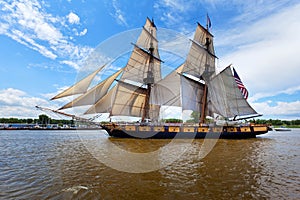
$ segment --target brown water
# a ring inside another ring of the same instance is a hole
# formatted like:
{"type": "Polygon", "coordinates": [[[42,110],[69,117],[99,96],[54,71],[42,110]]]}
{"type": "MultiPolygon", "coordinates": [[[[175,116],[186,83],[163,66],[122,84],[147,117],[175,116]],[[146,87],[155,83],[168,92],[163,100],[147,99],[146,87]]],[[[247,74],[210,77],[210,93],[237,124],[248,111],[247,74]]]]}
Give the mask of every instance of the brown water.
{"type": "MultiPolygon", "coordinates": [[[[147,173],[128,173],[113,169],[100,162],[89,150],[88,144],[104,147],[109,143],[113,143],[122,149],[133,152],[150,152],[159,149],[171,141],[161,140],[152,140],[114,139],[108,138],[105,134],[95,131],[0,131],[0,199],[300,199],[300,129],[294,129],[290,132],[271,132],[256,139],[238,140],[218,140],[213,149],[205,158],[201,159],[198,154],[204,140],[195,140],[182,156],[178,155],[178,160],[163,168],[147,173]],[[93,144],[93,140],[99,142],[93,144]]],[[[98,156],[110,158],[109,152],[100,148],[98,156]]],[[[166,162],[168,156],[163,156],[158,159],[159,164],[166,162]]],[[[173,154],[181,151],[182,146],[178,145],[177,149],[173,149],[173,154]]],[[[117,164],[119,159],[125,158],[112,155],[117,164]]],[[[150,161],[145,159],[145,164],[150,161]]]]}

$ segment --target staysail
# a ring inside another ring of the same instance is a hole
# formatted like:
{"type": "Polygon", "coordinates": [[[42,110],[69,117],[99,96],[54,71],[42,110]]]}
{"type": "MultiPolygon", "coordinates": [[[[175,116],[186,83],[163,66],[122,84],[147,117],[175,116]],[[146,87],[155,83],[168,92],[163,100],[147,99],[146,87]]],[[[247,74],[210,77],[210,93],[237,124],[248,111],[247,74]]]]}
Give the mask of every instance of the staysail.
{"type": "Polygon", "coordinates": [[[64,109],[79,106],[88,105],[92,105],[98,102],[99,100],[100,99],[106,95],[110,87],[115,80],[120,74],[122,71],[122,69],[109,77],[92,88],[82,95],[78,97],[72,101],[60,108],[60,109],[64,109]]]}
{"type": "Polygon", "coordinates": [[[112,101],[113,97],[115,94],[116,89],[116,85],[105,95],[96,103],[87,110],[84,114],[88,114],[103,113],[107,113],[111,112],[112,105],[112,101]]]}
{"type": "Polygon", "coordinates": [[[51,100],[59,99],[60,98],[77,94],[81,94],[86,92],[92,80],[93,80],[97,73],[98,73],[103,69],[105,65],[104,65],[98,69],[83,79],[67,89],[53,97],[51,100]]]}
{"type": "Polygon", "coordinates": [[[158,82],[154,84],[152,89],[151,92],[151,101],[150,99],[151,104],[157,105],[174,106],[181,106],[181,95],[180,90],[181,92],[180,85],[180,74],[178,73],[181,73],[184,65],[182,63],[182,65],[172,72],[158,82]]]}

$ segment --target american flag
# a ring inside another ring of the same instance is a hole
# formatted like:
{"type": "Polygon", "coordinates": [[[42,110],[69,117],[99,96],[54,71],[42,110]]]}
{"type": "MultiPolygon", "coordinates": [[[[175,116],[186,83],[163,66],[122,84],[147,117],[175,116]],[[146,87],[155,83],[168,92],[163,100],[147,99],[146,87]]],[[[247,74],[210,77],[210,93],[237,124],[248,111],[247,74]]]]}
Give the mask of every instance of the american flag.
{"type": "Polygon", "coordinates": [[[211,21],[209,17],[207,13],[207,29],[212,27],[211,26],[211,24],[212,26],[211,21]]]}
{"type": "Polygon", "coordinates": [[[246,88],[242,82],[235,69],[233,68],[234,75],[235,81],[238,86],[238,87],[240,90],[245,99],[249,98],[248,97],[248,92],[246,88]]]}

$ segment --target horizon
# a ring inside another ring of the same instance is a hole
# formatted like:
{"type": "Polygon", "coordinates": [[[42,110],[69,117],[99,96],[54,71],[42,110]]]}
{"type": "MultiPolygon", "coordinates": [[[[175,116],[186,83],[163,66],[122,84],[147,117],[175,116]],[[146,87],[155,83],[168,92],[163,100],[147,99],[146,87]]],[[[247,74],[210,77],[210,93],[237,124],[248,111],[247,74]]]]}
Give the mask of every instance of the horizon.
{"type": "MultiPolygon", "coordinates": [[[[300,120],[300,118],[298,119],[287,119],[289,120],[281,119],[275,119],[271,118],[267,119],[257,118],[251,118],[247,121],[250,121],[254,119],[257,120],[267,120],[265,121],[272,120],[288,121],[296,121],[300,120]]],[[[34,118],[28,117],[30,118],[22,118],[12,117],[6,118],[0,117],[0,119],[10,119],[25,120],[30,119],[34,120],[39,119],[39,116],[38,116],[34,118]]],[[[39,114],[41,115],[45,115],[51,119],[56,120],[67,120],[71,121],[73,119],[69,119],[55,118],[50,118],[52,117],[44,113],[39,114]]],[[[166,118],[162,120],[166,120],[173,119],[177,120],[181,120],[183,119],[171,118],[166,118]]]]}
{"type": "Polygon", "coordinates": [[[49,99],[67,87],[73,85],[83,68],[84,59],[100,44],[112,37],[126,31],[141,28],[144,24],[146,17],[153,18],[158,29],[165,28],[179,32],[188,37],[192,37],[198,22],[205,25],[207,12],[212,25],[211,31],[214,36],[215,51],[219,58],[216,62],[218,71],[233,63],[242,81],[249,92],[248,102],[258,112],[264,115],[256,119],[269,119],[292,120],[300,119],[300,81],[297,73],[300,61],[297,57],[297,49],[300,45],[300,3],[295,0],[290,0],[277,2],[263,1],[253,1],[249,2],[208,0],[200,2],[177,0],[166,0],[149,2],[145,0],[134,1],[129,3],[116,0],[111,1],[105,0],[99,2],[95,0],[77,2],[70,0],[62,2],[56,0],[49,2],[40,2],[36,0],[14,0],[7,2],[0,0],[0,43],[1,58],[0,75],[0,118],[33,118],[45,113],[35,109],[36,104],[52,108],[58,108],[69,100],[50,102],[49,99]]]}

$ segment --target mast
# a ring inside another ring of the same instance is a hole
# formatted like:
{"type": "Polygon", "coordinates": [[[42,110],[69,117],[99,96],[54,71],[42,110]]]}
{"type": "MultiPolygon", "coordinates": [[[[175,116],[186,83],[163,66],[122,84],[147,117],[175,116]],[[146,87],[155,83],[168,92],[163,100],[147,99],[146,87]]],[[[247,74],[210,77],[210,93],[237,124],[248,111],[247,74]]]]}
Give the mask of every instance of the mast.
{"type": "Polygon", "coordinates": [[[150,93],[154,84],[161,80],[161,71],[160,66],[161,62],[158,50],[158,42],[156,38],[156,28],[153,21],[148,18],[135,44],[133,44],[133,49],[130,57],[117,84],[115,94],[111,98],[111,116],[122,116],[139,117],[144,121],[148,118],[155,119],[157,115],[153,116],[151,115],[159,113],[159,106],[154,106],[151,103],[151,95],[150,93]]]}
{"type": "Polygon", "coordinates": [[[201,113],[199,123],[199,125],[202,125],[200,124],[205,122],[205,112],[206,108],[207,96],[207,86],[205,83],[204,88],[204,92],[201,102],[202,100],[201,104],[202,102],[201,113]]]}
{"type": "MultiPolygon", "coordinates": [[[[152,38],[151,36],[150,38],[150,42],[149,53],[150,51],[149,57],[150,55],[148,67],[147,76],[148,77],[144,78],[144,82],[147,86],[145,99],[143,112],[141,122],[145,122],[145,119],[149,118],[150,103],[149,103],[151,91],[151,89],[154,83],[153,68],[153,64],[154,54],[153,56],[154,48],[152,38]]],[[[152,19],[152,24],[154,28],[155,26],[154,21],[152,19]]],[[[151,28],[150,32],[152,36],[153,34],[153,30],[151,28]]]]}
{"type": "MultiPolygon", "coordinates": [[[[205,83],[204,88],[204,93],[201,101],[202,101],[201,113],[199,121],[199,125],[203,123],[205,123],[205,119],[206,115],[205,110],[206,112],[207,95],[207,89],[208,91],[207,83],[205,83]]],[[[207,81],[208,77],[210,76],[209,67],[208,57],[206,55],[205,66],[205,70],[203,74],[205,80],[207,81]]],[[[211,43],[211,42],[208,36],[206,36],[206,40],[205,45],[207,54],[211,54],[210,49],[209,51],[209,47],[211,43]]],[[[207,23],[207,28],[206,29],[209,34],[209,27],[210,25],[208,23],[210,23],[210,21],[208,17],[209,22],[207,23]]]]}

